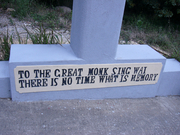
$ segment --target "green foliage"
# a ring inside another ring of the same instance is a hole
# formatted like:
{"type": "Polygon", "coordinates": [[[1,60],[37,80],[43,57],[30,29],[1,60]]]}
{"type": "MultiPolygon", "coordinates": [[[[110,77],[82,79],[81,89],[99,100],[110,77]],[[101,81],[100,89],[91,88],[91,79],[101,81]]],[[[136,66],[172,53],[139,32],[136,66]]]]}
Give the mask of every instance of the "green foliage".
{"type": "MultiPolygon", "coordinates": [[[[34,32],[30,32],[25,26],[23,28],[25,29],[31,40],[33,44],[60,44],[61,46],[62,38],[61,34],[57,33],[56,32],[52,30],[48,31],[49,30],[43,27],[44,26],[39,26],[39,28],[37,28],[34,32]],[[60,40],[59,38],[60,36],[60,40]]],[[[4,37],[2,39],[0,36],[0,50],[3,54],[3,60],[9,60],[10,52],[10,45],[13,44],[13,40],[12,36],[13,35],[9,36],[8,29],[7,27],[7,34],[2,36],[4,37]]],[[[15,25],[16,32],[18,39],[19,44],[27,44],[28,37],[27,35],[26,42],[23,42],[17,30],[16,26],[15,25]]]]}
{"type": "Polygon", "coordinates": [[[62,6],[62,5],[72,8],[73,0],[37,0],[38,3],[42,3],[49,7],[55,6],[53,7],[58,6],[62,6]]]}
{"type": "Polygon", "coordinates": [[[155,46],[169,53],[168,57],[175,58],[180,61],[180,31],[179,31],[172,26],[168,27],[165,26],[167,25],[163,25],[163,20],[158,18],[154,18],[150,16],[147,16],[142,14],[138,15],[134,14],[129,14],[125,13],[125,15],[123,19],[123,21],[120,38],[121,40],[125,41],[126,45],[128,42],[128,41],[132,41],[136,42],[140,44],[147,44],[151,46],[155,46]]]}
{"type": "Polygon", "coordinates": [[[178,51],[175,52],[174,51],[171,57],[177,59],[180,63],[180,52],[178,51]]]}
{"type": "Polygon", "coordinates": [[[9,4],[13,2],[15,0],[0,0],[0,8],[3,8],[5,10],[8,8],[9,4]]]}
{"type": "Polygon", "coordinates": [[[9,21],[11,25],[14,25],[14,23],[12,19],[13,18],[9,18],[9,21]]]}
{"type": "Polygon", "coordinates": [[[14,6],[15,10],[15,12],[12,12],[12,16],[15,17],[19,17],[21,19],[25,17],[29,14],[31,3],[32,5],[32,1],[30,0],[17,0],[13,2],[15,3],[14,4],[17,6],[14,6]]]}
{"type": "Polygon", "coordinates": [[[41,23],[45,24],[43,25],[49,27],[53,29],[56,27],[60,26],[60,23],[58,19],[59,18],[58,14],[54,11],[49,11],[49,12],[41,14],[35,13],[37,14],[34,13],[30,15],[34,20],[40,23],[41,23]]]}
{"type": "Polygon", "coordinates": [[[129,31],[121,31],[121,37],[124,41],[125,39],[125,43],[129,43],[127,42],[130,41],[130,36],[128,32],[129,31]]]}
{"type": "Polygon", "coordinates": [[[159,17],[171,18],[172,17],[175,15],[180,14],[180,0],[127,0],[127,8],[133,10],[137,12],[144,12],[149,13],[153,14],[152,13],[158,16],[159,17]]]}
{"type": "MultiPolygon", "coordinates": [[[[4,5],[5,5],[4,7],[12,8],[16,10],[14,11],[12,11],[11,14],[14,17],[16,17],[21,20],[27,20],[32,22],[32,18],[34,22],[33,24],[36,25],[43,23],[45,27],[49,27],[53,29],[57,28],[68,27],[70,27],[66,25],[71,21],[72,13],[64,13],[58,10],[55,10],[54,5],[49,5],[48,4],[49,8],[46,6],[48,2],[51,4],[55,2],[57,5],[59,1],[55,0],[48,0],[44,1],[38,0],[0,0],[3,3],[0,3],[0,7],[4,5]],[[64,19],[60,19],[60,17],[62,18],[64,19]],[[63,22],[60,22],[61,21],[63,22]]],[[[14,24],[11,18],[9,21],[10,21],[11,25],[15,25],[14,24]]],[[[72,4],[72,0],[68,0],[70,1],[68,2],[72,4]]],[[[67,2],[66,0],[65,4],[67,2]]],[[[64,3],[64,0],[63,1],[64,3]]]]}
{"type": "Polygon", "coordinates": [[[146,42],[151,45],[157,45],[161,47],[163,49],[169,49],[170,45],[171,45],[171,41],[170,40],[167,36],[168,35],[162,35],[162,33],[159,33],[159,34],[155,36],[153,35],[148,36],[147,41],[146,42]]]}
{"type": "Polygon", "coordinates": [[[10,44],[13,44],[13,40],[11,35],[9,38],[8,29],[7,30],[7,34],[2,36],[4,37],[2,39],[0,36],[0,43],[1,51],[3,54],[3,60],[7,61],[8,59],[9,61],[10,51],[10,46],[9,48],[10,44]]]}
{"type": "Polygon", "coordinates": [[[48,30],[42,26],[38,26],[40,27],[36,29],[34,33],[29,31],[24,25],[24,28],[28,34],[30,38],[34,45],[35,44],[61,44],[59,39],[58,35],[60,36],[62,35],[60,35],[57,33],[56,33],[52,30],[48,32],[48,30]]]}
{"type": "Polygon", "coordinates": [[[72,18],[72,10],[71,13],[68,13],[64,14],[64,18],[68,19],[66,20],[71,20],[72,18]]]}

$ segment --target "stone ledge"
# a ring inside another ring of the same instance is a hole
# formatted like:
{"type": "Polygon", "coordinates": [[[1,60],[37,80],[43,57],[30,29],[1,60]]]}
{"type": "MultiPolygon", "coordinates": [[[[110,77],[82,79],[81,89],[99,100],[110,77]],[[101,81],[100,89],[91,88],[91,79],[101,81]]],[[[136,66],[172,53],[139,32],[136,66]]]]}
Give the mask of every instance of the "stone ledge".
{"type": "Polygon", "coordinates": [[[11,97],[10,90],[10,84],[9,69],[9,61],[0,61],[0,98],[9,98],[11,97]]]}
{"type": "Polygon", "coordinates": [[[158,96],[177,95],[180,95],[180,64],[177,60],[173,59],[167,59],[166,62],[162,76],[158,93],[158,96]]]}

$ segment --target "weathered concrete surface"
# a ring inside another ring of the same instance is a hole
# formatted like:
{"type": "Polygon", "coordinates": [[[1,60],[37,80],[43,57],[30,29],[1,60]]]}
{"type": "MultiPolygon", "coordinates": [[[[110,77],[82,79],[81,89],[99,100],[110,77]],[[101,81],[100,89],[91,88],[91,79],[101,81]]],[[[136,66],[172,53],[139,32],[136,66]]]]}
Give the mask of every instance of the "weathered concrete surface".
{"type": "Polygon", "coordinates": [[[108,135],[150,135],[155,134],[166,135],[176,135],[180,134],[180,96],[172,96],[170,97],[161,97],[141,99],[116,99],[94,100],[60,100],[56,101],[24,102],[13,102],[10,100],[4,99],[0,99],[0,135],[58,135],[56,134],[65,135],[101,135],[99,134],[108,135]]]}

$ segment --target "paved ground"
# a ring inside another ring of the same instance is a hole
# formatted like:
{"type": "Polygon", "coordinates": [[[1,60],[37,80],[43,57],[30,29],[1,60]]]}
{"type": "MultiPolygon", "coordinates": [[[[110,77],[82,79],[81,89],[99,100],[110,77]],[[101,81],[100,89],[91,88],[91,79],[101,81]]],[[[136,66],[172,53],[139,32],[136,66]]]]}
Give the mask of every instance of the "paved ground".
{"type": "Polygon", "coordinates": [[[10,100],[4,99],[0,99],[0,135],[65,135],[130,135],[154,135],[158,134],[163,135],[176,135],[180,134],[180,96],[173,96],[171,97],[161,97],[142,99],[117,99],[95,100],[64,100],[54,101],[32,102],[13,102],[10,100]]]}

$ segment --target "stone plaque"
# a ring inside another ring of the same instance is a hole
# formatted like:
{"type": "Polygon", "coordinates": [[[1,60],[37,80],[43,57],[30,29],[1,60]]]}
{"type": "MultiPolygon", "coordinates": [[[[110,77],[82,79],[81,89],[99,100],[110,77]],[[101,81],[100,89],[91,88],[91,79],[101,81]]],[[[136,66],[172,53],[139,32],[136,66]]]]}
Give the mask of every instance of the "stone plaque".
{"type": "Polygon", "coordinates": [[[124,86],[141,85],[154,84],[158,81],[162,67],[162,63],[128,63],[124,64],[98,64],[76,65],[48,65],[26,66],[17,66],[14,70],[16,89],[19,93],[37,92],[50,91],[72,90],[79,89],[104,88],[102,87],[117,87],[124,86]]]}

